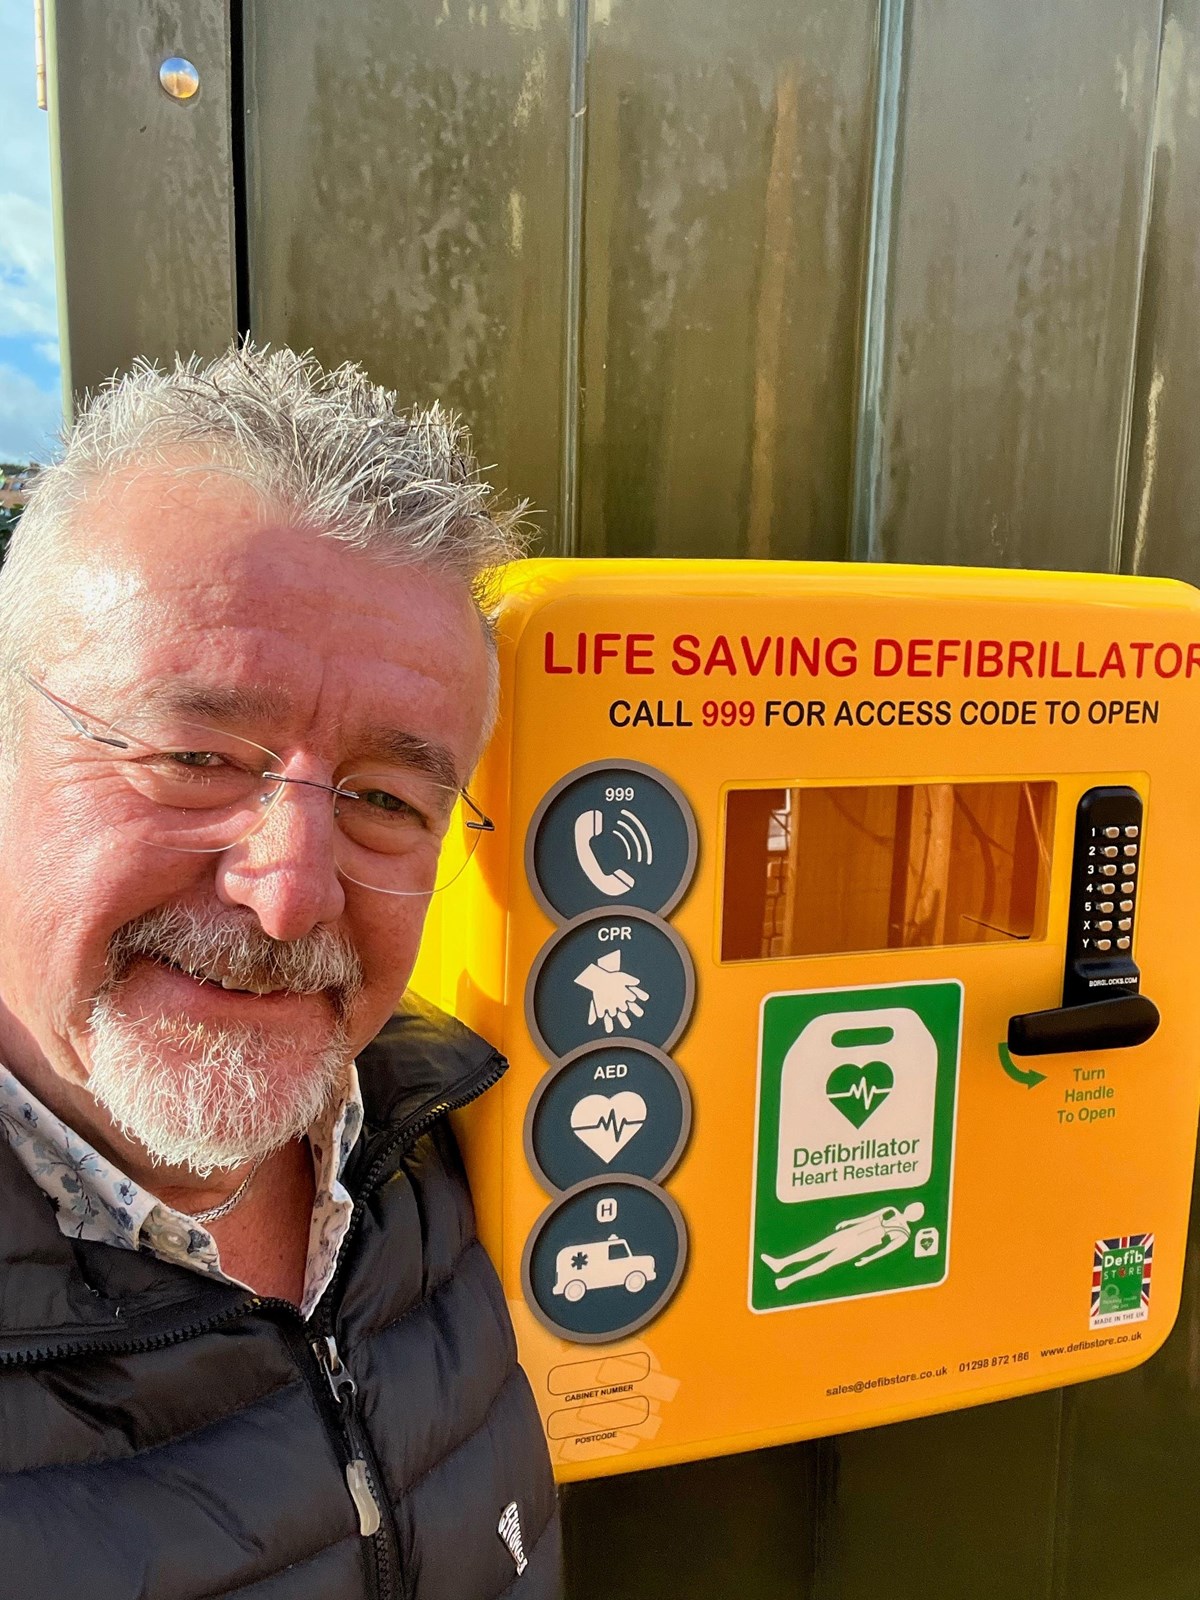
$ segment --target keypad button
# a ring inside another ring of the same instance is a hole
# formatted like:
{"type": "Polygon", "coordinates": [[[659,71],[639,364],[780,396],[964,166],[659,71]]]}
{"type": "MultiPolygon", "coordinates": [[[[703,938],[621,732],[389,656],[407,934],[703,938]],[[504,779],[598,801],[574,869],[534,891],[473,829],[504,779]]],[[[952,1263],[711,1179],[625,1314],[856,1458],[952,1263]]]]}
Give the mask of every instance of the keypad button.
{"type": "Polygon", "coordinates": [[[1112,932],[1112,924],[1111,920],[1101,920],[1096,923],[1097,929],[1102,932],[1112,932]]]}
{"type": "Polygon", "coordinates": [[[1119,827],[1113,826],[1107,826],[1102,830],[1104,838],[1115,839],[1120,837],[1121,831],[1119,827]]]}
{"type": "Polygon", "coordinates": [[[1100,869],[1101,875],[1108,877],[1115,876],[1117,872],[1117,866],[1110,864],[1103,864],[1100,869]]]}
{"type": "Polygon", "coordinates": [[[1124,913],[1127,912],[1132,912],[1134,906],[1134,902],[1128,899],[1126,900],[1122,900],[1119,905],[1119,910],[1124,913]]]}
{"type": "MultiPolygon", "coordinates": [[[[1111,858],[1117,857],[1119,853],[1119,848],[1115,845],[1107,845],[1101,847],[1101,853],[1104,857],[1111,858]]],[[[1134,849],[1136,852],[1136,845],[1134,849]]]]}
{"type": "Polygon", "coordinates": [[[1102,951],[1107,951],[1111,949],[1112,941],[1106,938],[1096,940],[1095,945],[1096,949],[1102,951]]]}
{"type": "Polygon", "coordinates": [[[1132,919],[1127,917],[1118,920],[1118,929],[1123,932],[1129,931],[1132,926],[1132,919]]]}
{"type": "Polygon", "coordinates": [[[1100,913],[1105,914],[1111,913],[1114,909],[1114,903],[1111,901],[1099,902],[1097,908],[1100,913]]]}
{"type": "Polygon", "coordinates": [[[1126,838],[1133,839],[1139,837],[1140,830],[1138,825],[1125,825],[1124,832],[1126,838]]]}
{"type": "Polygon", "coordinates": [[[1138,846],[1135,844],[1127,844],[1122,847],[1125,857],[1135,857],[1138,853],[1138,846]]]}
{"type": "Polygon", "coordinates": [[[1129,937],[1122,937],[1117,940],[1117,947],[1121,950],[1128,950],[1130,947],[1131,941],[1129,937]]]}
{"type": "Polygon", "coordinates": [[[1121,882],[1120,888],[1122,895],[1130,895],[1134,893],[1135,885],[1132,881],[1121,882]]]}

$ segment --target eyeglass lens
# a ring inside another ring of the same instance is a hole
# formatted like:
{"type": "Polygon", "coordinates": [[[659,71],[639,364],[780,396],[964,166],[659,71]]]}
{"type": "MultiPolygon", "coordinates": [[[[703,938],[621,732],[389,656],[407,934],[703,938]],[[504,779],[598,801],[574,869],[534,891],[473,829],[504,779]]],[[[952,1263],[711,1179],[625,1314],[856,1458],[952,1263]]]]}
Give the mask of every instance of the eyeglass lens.
{"type": "MultiPolygon", "coordinates": [[[[256,743],[202,724],[160,719],[125,718],[96,745],[99,758],[112,761],[122,781],[122,792],[115,797],[117,826],[148,843],[186,852],[218,852],[229,848],[259,829],[289,789],[325,787],[282,777],[280,758],[256,743]]],[[[481,832],[456,791],[418,772],[397,766],[339,776],[335,792],[327,795],[338,825],[334,855],[340,874],[351,881],[393,895],[423,895],[441,891],[461,873],[477,846],[481,832]]]]}

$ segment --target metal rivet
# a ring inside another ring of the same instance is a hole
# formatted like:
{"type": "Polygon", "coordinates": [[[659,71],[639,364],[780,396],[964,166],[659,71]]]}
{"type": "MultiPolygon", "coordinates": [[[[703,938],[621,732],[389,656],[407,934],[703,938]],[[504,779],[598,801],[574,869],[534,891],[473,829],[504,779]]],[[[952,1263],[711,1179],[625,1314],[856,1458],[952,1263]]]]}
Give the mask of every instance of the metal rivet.
{"type": "Polygon", "coordinates": [[[170,97],[179,101],[188,101],[199,92],[200,82],[198,70],[194,64],[185,58],[173,56],[163,60],[159,70],[159,81],[162,88],[170,97]]]}

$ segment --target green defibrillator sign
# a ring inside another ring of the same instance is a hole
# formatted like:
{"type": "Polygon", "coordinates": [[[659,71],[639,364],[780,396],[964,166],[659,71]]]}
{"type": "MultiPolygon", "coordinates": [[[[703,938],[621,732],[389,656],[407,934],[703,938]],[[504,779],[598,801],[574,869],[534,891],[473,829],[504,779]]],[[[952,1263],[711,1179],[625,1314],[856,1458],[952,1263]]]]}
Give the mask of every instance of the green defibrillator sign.
{"type": "Polygon", "coordinates": [[[761,1023],[750,1306],[761,1312],[931,1286],[946,1278],[963,990],[958,981],[934,981],[873,987],[778,993],[764,998],[761,1023]]]}

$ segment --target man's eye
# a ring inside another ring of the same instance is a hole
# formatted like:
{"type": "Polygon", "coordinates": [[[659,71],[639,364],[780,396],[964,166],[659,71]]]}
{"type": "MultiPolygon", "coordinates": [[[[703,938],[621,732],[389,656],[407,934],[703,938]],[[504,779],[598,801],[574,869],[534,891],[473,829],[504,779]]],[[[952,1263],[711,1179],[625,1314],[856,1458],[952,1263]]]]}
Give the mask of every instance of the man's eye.
{"type": "Polygon", "coordinates": [[[391,815],[416,818],[420,819],[420,815],[413,806],[403,799],[389,792],[378,789],[357,789],[353,791],[360,801],[369,807],[391,815]]]}
{"type": "Polygon", "coordinates": [[[205,751],[184,751],[164,752],[165,757],[173,764],[190,768],[215,768],[225,764],[224,758],[215,752],[205,751]]]}

